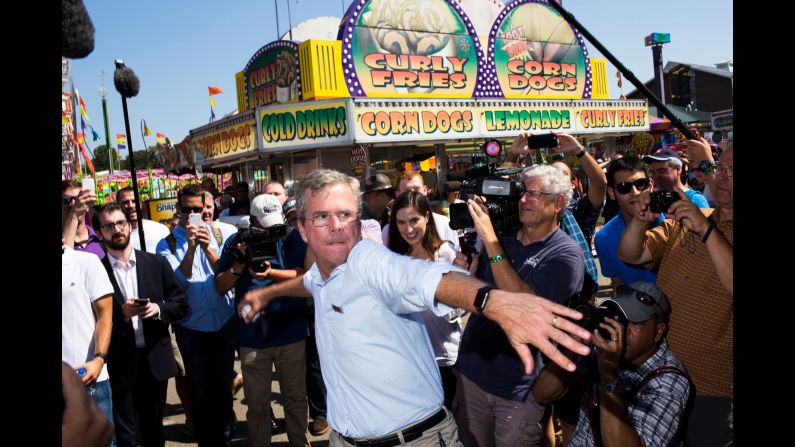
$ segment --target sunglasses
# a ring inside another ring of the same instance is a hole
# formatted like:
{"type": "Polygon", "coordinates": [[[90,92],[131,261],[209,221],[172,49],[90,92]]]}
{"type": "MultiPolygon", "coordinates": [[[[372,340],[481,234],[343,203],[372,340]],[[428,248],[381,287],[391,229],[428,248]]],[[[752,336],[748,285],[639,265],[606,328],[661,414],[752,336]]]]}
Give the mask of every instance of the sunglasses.
{"type": "Polygon", "coordinates": [[[662,315],[665,315],[665,312],[655,299],[649,295],[643,292],[634,289],[626,285],[621,285],[618,289],[618,295],[634,295],[636,299],[645,305],[650,306],[656,306],[660,310],[662,315]]]}
{"type": "Polygon", "coordinates": [[[641,178],[633,181],[629,181],[620,183],[613,185],[614,189],[620,194],[628,194],[631,190],[633,186],[639,191],[644,191],[649,187],[650,183],[650,178],[641,178]]]}
{"type": "Polygon", "coordinates": [[[180,209],[182,213],[188,214],[192,212],[195,213],[201,213],[204,209],[204,207],[187,207],[181,206],[180,209]]]}
{"type": "Polygon", "coordinates": [[[67,205],[78,198],[78,196],[64,195],[62,197],[62,201],[64,205],[67,205]]]}

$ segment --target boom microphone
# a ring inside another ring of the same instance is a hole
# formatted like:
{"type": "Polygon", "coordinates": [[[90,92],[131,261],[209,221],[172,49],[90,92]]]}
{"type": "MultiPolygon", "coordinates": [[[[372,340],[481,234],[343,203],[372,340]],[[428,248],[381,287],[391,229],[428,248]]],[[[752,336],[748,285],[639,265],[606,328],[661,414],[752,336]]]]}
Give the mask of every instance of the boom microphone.
{"type": "Polygon", "coordinates": [[[87,57],[94,49],[94,37],[95,29],[82,0],[62,0],[62,57],[75,59],[87,57]]]}
{"type": "Polygon", "coordinates": [[[115,63],[117,68],[114,72],[114,84],[116,89],[123,97],[128,98],[134,97],[139,93],[140,85],[140,81],[131,68],[125,66],[123,62],[118,58],[115,63]]]}

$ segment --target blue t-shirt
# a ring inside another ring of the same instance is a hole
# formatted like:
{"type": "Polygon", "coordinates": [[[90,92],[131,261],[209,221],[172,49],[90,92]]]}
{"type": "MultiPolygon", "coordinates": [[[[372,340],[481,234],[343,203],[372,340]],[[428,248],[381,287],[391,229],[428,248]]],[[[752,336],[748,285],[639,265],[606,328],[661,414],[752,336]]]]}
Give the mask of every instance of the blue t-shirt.
{"type": "MultiPolygon", "coordinates": [[[[642,267],[636,267],[625,263],[617,258],[617,248],[622,234],[626,226],[621,217],[623,212],[619,211],[617,215],[601,228],[596,234],[594,238],[594,244],[597,251],[599,261],[601,268],[601,272],[604,277],[618,278],[625,284],[629,284],[636,281],[643,281],[652,283],[656,283],[657,272],[648,270],[642,267]]],[[[652,229],[662,223],[665,217],[662,214],[656,221],[651,223],[648,229],[652,229]]]]}
{"type": "Polygon", "coordinates": [[[706,208],[710,208],[709,204],[705,196],[700,192],[692,188],[685,191],[685,193],[689,200],[693,203],[699,208],[702,209],[706,208]]]}
{"type": "MultiPolygon", "coordinates": [[[[523,364],[498,324],[480,315],[471,315],[464,332],[459,350],[458,367],[460,372],[486,392],[507,399],[518,401],[525,400],[538,373],[543,365],[536,348],[531,347],[537,364],[532,375],[525,374],[523,364]]],[[[580,248],[573,239],[558,229],[545,239],[525,246],[514,237],[502,237],[500,242],[508,258],[518,275],[537,295],[565,306],[573,294],[581,290],[584,273],[583,257],[580,248]]],[[[478,277],[491,284],[496,284],[484,249],[479,260],[478,277]]]]}
{"type": "MultiPolygon", "coordinates": [[[[255,322],[247,324],[237,315],[240,347],[259,349],[282,346],[305,339],[308,334],[306,307],[306,300],[293,298],[278,298],[271,301],[265,309],[265,314],[255,322]]],[[[277,259],[270,261],[272,269],[288,269],[303,266],[306,245],[301,238],[299,232],[295,229],[284,239],[276,240],[277,259]]],[[[248,291],[268,286],[273,282],[269,280],[260,281],[253,278],[246,268],[238,280],[235,289],[236,306],[248,291]]],[[[234,263],[234,257],[231,252],[237,243],[239,232],[228,239],[224,246],[220,260],[219,271],[227,271],[234,263]]]]}

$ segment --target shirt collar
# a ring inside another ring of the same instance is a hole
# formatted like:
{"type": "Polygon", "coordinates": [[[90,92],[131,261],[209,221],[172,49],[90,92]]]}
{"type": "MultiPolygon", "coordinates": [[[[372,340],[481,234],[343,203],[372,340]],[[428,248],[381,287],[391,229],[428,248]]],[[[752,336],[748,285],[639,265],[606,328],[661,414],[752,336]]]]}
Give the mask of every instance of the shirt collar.
{"type": "MultiPolygon", "coordinates": [[[[110,263],[114,268],[119,267],[127,267],[117,258],[116,258],[108,252],[107,255],[109,259],[110,263]]],[[[133,249],[130,256],[128,261],[130,267],[134,268],[136,265],[136,251],[133,247],[133,249]]]]}

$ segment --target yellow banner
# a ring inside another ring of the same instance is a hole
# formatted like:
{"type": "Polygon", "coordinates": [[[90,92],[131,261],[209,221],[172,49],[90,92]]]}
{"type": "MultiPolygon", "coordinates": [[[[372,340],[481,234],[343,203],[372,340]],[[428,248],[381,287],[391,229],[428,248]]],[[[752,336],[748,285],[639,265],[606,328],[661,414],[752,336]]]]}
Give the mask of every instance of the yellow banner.
{"type": "Polygon", "coordinates": [[[259,130],[260,146],[266,152],[271,152],[306,147],[313,147],[333,145],[341,145],[352,142],[351,132],[349,132],[348,113],[348,101],[333,100],[310,103],[304,103],[300,106],[272,107],[257,108],[257,118],[260,126],[259,130]]]}

